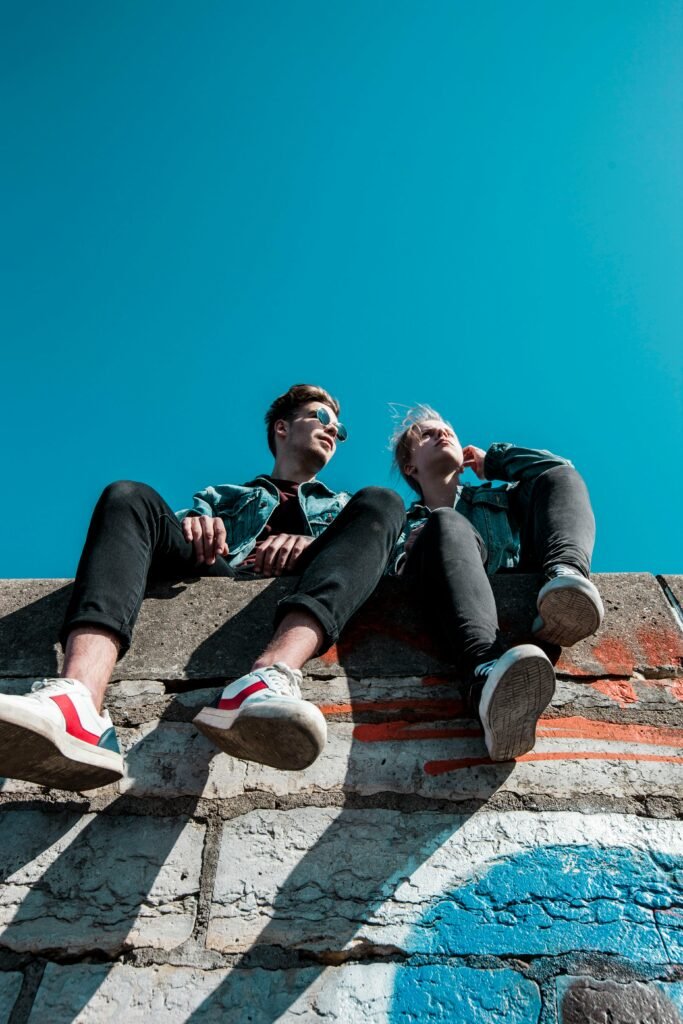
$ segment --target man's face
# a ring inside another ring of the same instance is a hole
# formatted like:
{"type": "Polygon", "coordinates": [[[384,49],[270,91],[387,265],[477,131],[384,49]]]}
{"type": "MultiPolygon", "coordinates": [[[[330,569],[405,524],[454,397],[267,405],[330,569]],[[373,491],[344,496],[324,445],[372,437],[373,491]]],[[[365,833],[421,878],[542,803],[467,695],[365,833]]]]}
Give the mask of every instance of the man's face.
{"type": "Polygon", "coordinates": [[[436,419],[430,419],[419,422],[406,472],[420,482],[425,476],[446,474],[450,472],[460,472],[463,467],[463,452],[459,441],[453,429],[443,421],[436,419]]]}
{"type": "Polygon", "coordinates": [[[336,451],[337,424],[338,420],[332,408],[323,402],[314,400],[306,403],[297,409],[292,419],[287,421],[278,421],[285,426],[285,434],[278,434],[289,452],[297,452],[315,464],[316,471],[323,468],[330,460],[336,451]],[[326,426],[322,424],[316,415],[319,408],[324,408],[329,415],[330,421],[326,426]]]}

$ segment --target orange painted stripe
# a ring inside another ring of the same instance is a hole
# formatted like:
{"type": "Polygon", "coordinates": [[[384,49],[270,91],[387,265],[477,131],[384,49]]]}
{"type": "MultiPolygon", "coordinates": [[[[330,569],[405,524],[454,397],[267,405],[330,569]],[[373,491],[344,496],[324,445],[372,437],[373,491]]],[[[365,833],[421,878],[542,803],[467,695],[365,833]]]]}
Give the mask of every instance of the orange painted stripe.
{"type": "Polygon", "coordinates": [[[427,713],[430,720],[437,720],[443,718],[456,718],[461,716],[465,709],[464,701],[453,699],[421,699],[406,698],[402,699],[383,701],[363,701],[320,705],[320,709],[324,715],[359,712],[381,712],[410,710],[427,713]]]}
{"type": "MultiPolygon", "coordinates": [[[[575,716],[555,719],[540,719],[536,734],[541,737],[583,740],[597,739],[683,748],[683,729],[636,725],[628,725],[598,721],[575,716]]],[[[353,738],[361,742],[378,742],[457,738],[481,735],[479,727],[457,726],[442,726],[426,728],[413,721],[396,720],[390,722],[359,724],[354,728],[353,738]]]]}
{"type": "MultiPolygon", "coordinates": [[[[575,752],[562,752],[530,753],[514,759],[515,762],[524,762],[558,760],[576,760],[635,761],[683,764],[683,757],[679,757],[651,754],[642,754],[626,752],[598,752],[579,751],[575,752]]],[[[467,758],[426,762],[424,766],[425,773],[434,776],[469,767],[496,764],[486,757],[479,758],[467,758]]]]}
{"type": "Polygon", "coordinates": [[[537,735],[548,737],[559,736],[567,738],[620,740],[626,742],[679,747],[683,748],[683,728],[661,727],[633,724],[621,724],[598,721],[577,716],[557,719],[540,719],[537,735]]]}

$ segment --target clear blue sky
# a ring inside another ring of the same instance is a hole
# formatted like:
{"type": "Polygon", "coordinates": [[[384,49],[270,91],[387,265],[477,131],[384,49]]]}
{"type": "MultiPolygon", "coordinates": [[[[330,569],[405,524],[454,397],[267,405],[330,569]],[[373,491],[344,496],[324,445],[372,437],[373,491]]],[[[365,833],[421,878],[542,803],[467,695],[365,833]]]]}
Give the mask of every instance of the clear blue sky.
{"type": "Polygon", "coordinates": [[[589,482],[598,521],[595,570],[683,572],[681,456],[683,313],[683,7],[673,0],[578,0],[573,4],[391,0],[265,0],[259,3],[126,0],[116,3],[7,1],[0,10],[0,137],[2,397],[2,577],[72,576],[93,505],[104,484],[119,478],[145,480],[179,508],[210,482],[242,481],[271,468],[261,418],[270,399],[296,381],[321,382],[341,399],[351,438],[322,479],[340,489],[389,482],[389,402],[430,402],[452,420],[463,442],[485,447],[498,440],[551,449],[572,459],[589,482]]]}

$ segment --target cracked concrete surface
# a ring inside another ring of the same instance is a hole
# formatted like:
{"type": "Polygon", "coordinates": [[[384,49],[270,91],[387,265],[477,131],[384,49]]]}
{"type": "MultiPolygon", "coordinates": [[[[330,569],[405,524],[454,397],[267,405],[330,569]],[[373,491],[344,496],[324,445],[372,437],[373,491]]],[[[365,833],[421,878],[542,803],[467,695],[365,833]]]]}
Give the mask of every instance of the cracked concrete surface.
{"type": "MultiPolygon", "coordinates": [[[[68,794],[1,779],[0,1022],[136,1021],[338,1021],[566,1024],[601,1022],[683,1024],[683,634],[669,596],[683,593],[682,579],[641,574],[597,576],[608,614],[600,634],[561,654],[556,695],[541,724],[534,755],[507,766],[489,764],[477,725],[467,717],[459,675],[429,640],[399,582],[387,582],[329,655],[308,665],[303,694],[323,707],[331,739],[321,759],[304,773],[282,773],[218,755],[190,723],[225,678],[236,676],[267,635],[274,603],[291,582],[254,583],[202,580],[159,589],[146,600],[133,648],[119,666],[107,699],[127,759],[124,782],[91,794],[68,794]]],[[[60,661],[52,641],[68,595],[68,581],[0,581],[0,691],[26,692],[32,677],[53,674],[60,661]]],[[[537,586],[534,576],[494,579],[503,630],[509,640],[526,638],[537,586]]]]}

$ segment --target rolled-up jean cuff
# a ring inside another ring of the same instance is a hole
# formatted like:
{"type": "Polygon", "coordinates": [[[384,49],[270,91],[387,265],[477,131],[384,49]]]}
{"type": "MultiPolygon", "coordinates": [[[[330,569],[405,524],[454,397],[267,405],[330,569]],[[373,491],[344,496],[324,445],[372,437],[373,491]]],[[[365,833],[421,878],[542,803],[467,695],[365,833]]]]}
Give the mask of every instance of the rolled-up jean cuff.
{"type": "Polygon", "coordinates": [[[101,629],[105,629],[116,635],[120,643],[117,661],[121,659],[129,650],[132,640],[132,631],[129,626],[113,624],[110,618],[92,613],[69,620],[63,625],[59,635],[59,641],[63,651],[65,650],[68,637],[73,630],[89,626],[94,626],[101,629]]]}
{"type": "Polygon", "coordinates": [[[313,598],[303,594],[295,594],[282,599],[278,604],[275,613],[274,627],[277,628],[287,613],[294,611],[306,610],[317,620],[323,631],[323,640],[321,646],[316,653],[316,657],[324,654],[339,638],[339,630],[326,608],[313,598]]]}

